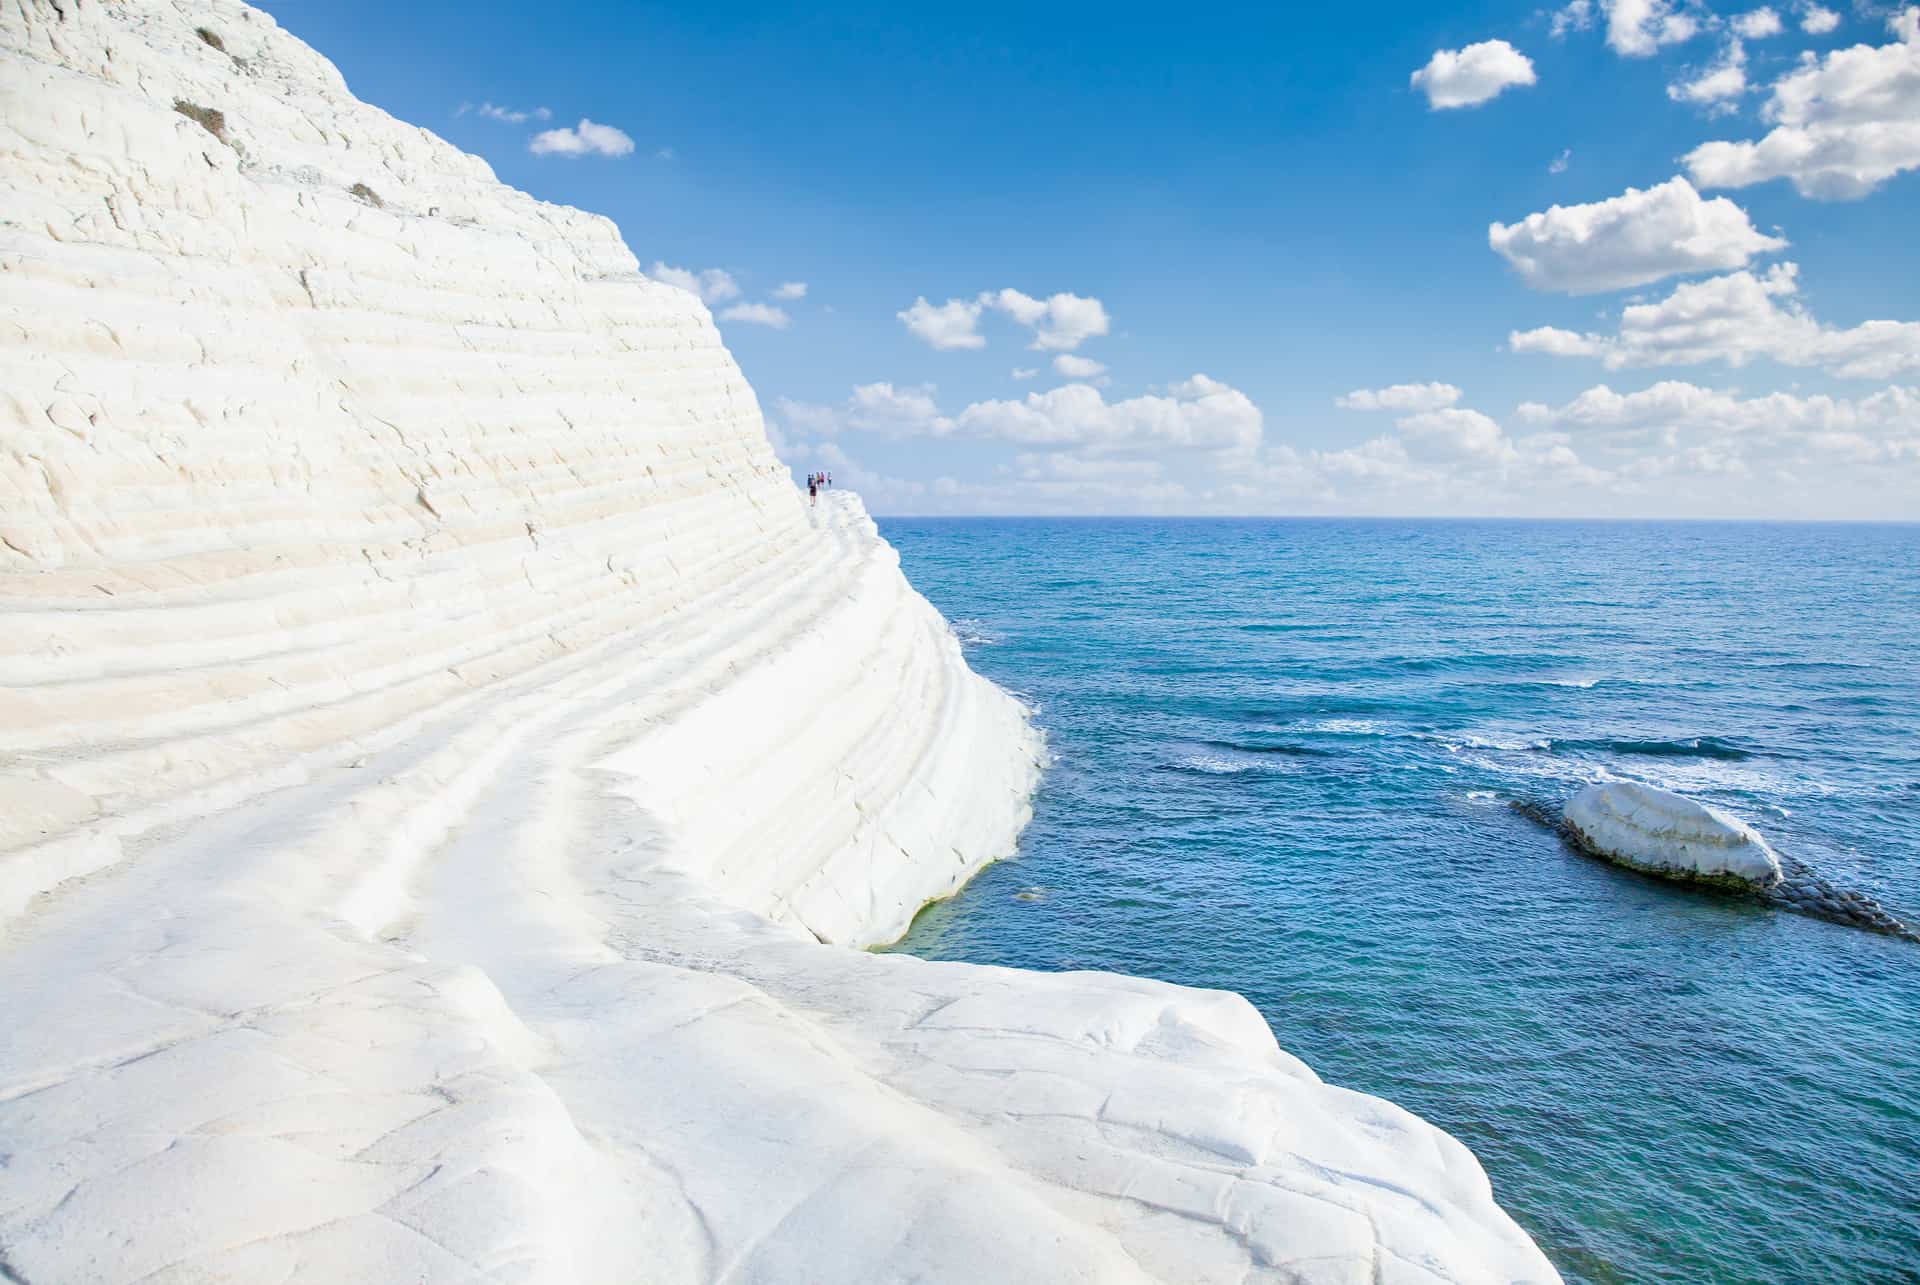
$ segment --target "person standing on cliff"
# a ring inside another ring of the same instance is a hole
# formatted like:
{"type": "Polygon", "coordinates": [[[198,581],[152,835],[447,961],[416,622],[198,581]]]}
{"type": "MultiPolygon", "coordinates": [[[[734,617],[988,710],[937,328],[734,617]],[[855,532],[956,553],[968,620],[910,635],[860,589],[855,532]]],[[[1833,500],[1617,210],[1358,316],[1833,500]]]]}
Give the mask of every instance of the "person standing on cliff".
{"type": "Polygon", "coordinates": [[[810,474],[808,478],[810,503],[817,505],[818,481],[815,475],[810,474]]]}

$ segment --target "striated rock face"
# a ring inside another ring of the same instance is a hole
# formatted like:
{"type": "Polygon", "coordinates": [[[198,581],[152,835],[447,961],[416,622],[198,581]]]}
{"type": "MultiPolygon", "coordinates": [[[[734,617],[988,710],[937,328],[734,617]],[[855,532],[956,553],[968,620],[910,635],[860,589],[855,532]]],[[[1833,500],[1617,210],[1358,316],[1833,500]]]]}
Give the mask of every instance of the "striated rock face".
{"type": "Polygon", "coordinates": [[[1239,997],[1091,973],[1044,976],[832,949],[894,938],[919,906],[1011,849],[1040,753],[1020,706],[978,677],[850,495],[806,506],[767,446],[754,398],[695,298],[644,279],[610,222],[503,188],[481,161],[355,100],[321,57],[240,4],[18,0],[0,11],[0,931],[0,1277],[19,1280],[1182,1280],[1553,1280],[1460,1144],[1390,1104],[1319,1083],[1239,997]]]}
{"type": "MultiPolygon", "coordinates": [[[[119,857],[125,839],[391,742],[421,719],[617,653],[650,665],[648,722],[628,760],[648,765],[673,857],[735,900],[839,942],[896,937],[917,907],[1009,847],[1033,773],[1034,747],[1015,704],[964,670],[937,615],[908,588],[857,517],[816,531],[766,441],[755,400],[702,306],[685,292],[644,279],[610,220],[540,203],[497,183],[484,163],[352,99],[328,63],[241,6],[61,4],[6,11],[4,194],[0,470],[1,750],[9,805],[0,814],[0,908],[119,857]],[[220,139],[175,103],[221,114],[220,139]]],[[[393,878],[338,873],[370,885],[350,898],[356,923],[378,928],[393,878]]]]}
{"type": "Polygon", "coordinates": [[[1578,842],[1598,855],[1650,872],[1686,879],[1732,884],[1766,891],[1781,882],[1781,861],[1756,830],[1723,812],[1671,792],[1634,782],[1610,781],[1584,787],[1564,808],[1564,822],[1578,842]]]}

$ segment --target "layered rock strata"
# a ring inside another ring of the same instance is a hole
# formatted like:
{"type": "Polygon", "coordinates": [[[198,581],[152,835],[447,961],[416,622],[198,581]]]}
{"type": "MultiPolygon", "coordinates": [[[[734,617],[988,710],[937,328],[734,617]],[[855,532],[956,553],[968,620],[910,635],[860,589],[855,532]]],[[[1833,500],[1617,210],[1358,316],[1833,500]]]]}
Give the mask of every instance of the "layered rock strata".
{"type": "Polygon", "coordinates": [[[610,222],[504,188],[481,161],[354,99],[329,63],[241,4],[19,0],[0,11],[0,1131],[0,1279],[57,1280],[1553,1280],[1553,1269],[1500,1208],[1466,1148],[1393,1105],[1319,1082],[1239,997],[1099,974],[1039,975],[862,953],[1012,846],[1040,754],[1022,708],[978,676],[850,495],[805,506],[767,444],[754,398],[697,299],[644,278],[610,222]]]}

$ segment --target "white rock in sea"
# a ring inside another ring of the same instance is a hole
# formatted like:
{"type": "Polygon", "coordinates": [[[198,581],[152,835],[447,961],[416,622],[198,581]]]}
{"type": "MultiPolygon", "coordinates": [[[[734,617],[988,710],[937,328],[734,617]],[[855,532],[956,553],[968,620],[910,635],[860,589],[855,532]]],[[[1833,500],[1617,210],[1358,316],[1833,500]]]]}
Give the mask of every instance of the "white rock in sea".
{"type": "Polygon", "coordinates": [[[1668,791],[1633,782],[1611,781],[1586,786],[1564,807],[1564,821],[1584,847],[1603,857],[1654,873],[1689,879],[1770,888],[1783,877],[1779,859],[1756,830],[1722,811],[1668,791]]]}
{"type": "Polygon", "coordinates": [[[1013,845],[1040,752],[1020,706],[976,674],[851,495],[805,504],[767,443],[756,402],[697,298],[644,277],[610,221],[511,191],[479,160],[352,98],[335,69],[260,12],[231,2],[18,0],[0,10],[0,920],[0,1276],[13,1280],[559,1281],[1555,1280],[1461,1144],[1392,1104],[1320,1083],[1240,997],[1094,973],[1046,975],[863,953],[1013,845]]]}

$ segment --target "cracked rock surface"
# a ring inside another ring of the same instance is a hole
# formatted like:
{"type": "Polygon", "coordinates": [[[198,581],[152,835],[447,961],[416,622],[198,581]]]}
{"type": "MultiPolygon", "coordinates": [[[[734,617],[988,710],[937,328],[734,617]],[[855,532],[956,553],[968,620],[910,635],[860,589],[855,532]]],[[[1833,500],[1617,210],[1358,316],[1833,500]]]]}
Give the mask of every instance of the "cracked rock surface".
{"type": "Polygon", "coordinates": [[[1319,1082],[1239,997],[1096,973],[1045,975],[864,953],[1015,842],[1041,755],[1023,708],[973,672],[852,495],[805,505],[767,443],[755,400],[696,298],[647,279],[609,221],[504,188],[482,161],[352,98],[334,68],[259,12],[224,0],[7,0],[0,17],[0,1281],[78,1281],[1501,1281],[1557,1279],[1460,1143],[1389,1103],[1319,1082]]]}

